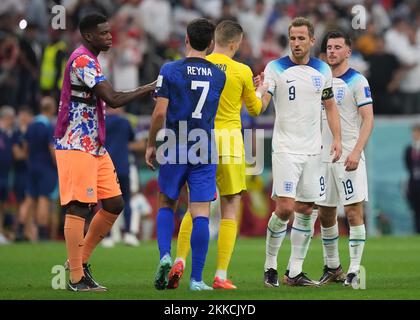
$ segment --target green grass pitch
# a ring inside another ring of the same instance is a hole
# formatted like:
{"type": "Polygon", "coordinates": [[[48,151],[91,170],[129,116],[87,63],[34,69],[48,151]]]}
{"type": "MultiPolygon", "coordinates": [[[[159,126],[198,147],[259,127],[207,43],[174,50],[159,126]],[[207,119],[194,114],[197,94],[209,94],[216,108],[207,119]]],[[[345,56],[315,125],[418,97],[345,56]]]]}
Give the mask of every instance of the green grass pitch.
{"type": "MultiPolygon", "coordinates": [[[[190,259],[180,286],[177,290],[156,291],[152,284],[158,260],[157,242],[143,243],[137,248],[126,247],[121,245],[111,249],[98,248],[91,259],[92,271],[98,281],[110,289],[105,293],[73,293],[66,290],[52,290],[51,281],[54,275],[51,271],[53,266],[65,262],[65,242],[59,242],[40,244],[14,244],[0,247],[0,299],[146,299],[173,300],[213,299],[222,300],[251,300],[320,299],[324,300],[341,299],[355,299],[359,300],[378,299],[420,299],[420,237],[385,237],[367,239],[362,265],[366,268],[366,290],[359,290],[334,284],[318,288],[296,287],[292,288],[284,286],[275,289],[262,286],[265,241],[261,238],[238,238],[229,273],[230,277],[239,288],[235,291],[189,292],[188,283],[190,271],[190,259]]],[[[319,279],[322,271],[322,250],[320,238],[315,237],[312,241],[303,269],[311,278],[319,279]]],[[[203,279],[211,285],[215,268],[216,242],[211,241],[203,279]]],[[[290,252],[290,241],[286,238],[279,253],[279,274],[283,274],[290,252]]],[[[340,238],[340,257],[345,271],[349,263],[347,238],[340,238]]]]}

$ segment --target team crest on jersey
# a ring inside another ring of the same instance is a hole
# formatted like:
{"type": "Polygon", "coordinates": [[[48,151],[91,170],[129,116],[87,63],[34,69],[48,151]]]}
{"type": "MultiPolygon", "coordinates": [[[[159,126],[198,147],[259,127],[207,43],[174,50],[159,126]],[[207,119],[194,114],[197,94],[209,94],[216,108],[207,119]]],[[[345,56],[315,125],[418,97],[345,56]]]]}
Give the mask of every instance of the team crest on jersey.
{"type": "Polygon", "coordinates": [[[336,95],[335,95],[337,103],[340,104],[341,104],[344,98],[345,94],[345,87],[338,87],[336,90],[336,95]]]}
{"type": "Polygon", "coordinates": [[[319,93],[321,89],[322,85],[321,77],[319,76],[312,76],[312,82],[314,86],[317,91],[317,93],[319,93]]]}

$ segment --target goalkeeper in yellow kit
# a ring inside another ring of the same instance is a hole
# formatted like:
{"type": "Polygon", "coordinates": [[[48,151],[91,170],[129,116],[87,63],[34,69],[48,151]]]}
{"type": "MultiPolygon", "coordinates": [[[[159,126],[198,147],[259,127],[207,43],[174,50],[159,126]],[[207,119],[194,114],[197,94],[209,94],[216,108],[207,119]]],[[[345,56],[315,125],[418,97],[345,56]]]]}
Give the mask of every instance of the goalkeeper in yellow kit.
{"type": "MultiPolygon", "coordinates": [[[[246,190],[245,163],[245,154],[241,128],[241,121],[240,114],[243,102],[251,116],[256,116],[263,112],[267,106],[263,106],[261,96],[267,91],[267,87],[262,85],[263,81],[256,81],[261,84],[255,91],[252,72],[249,67],[232,59],[241,44],[243,33],[242,27],[234,21],[225,20],[218,24],[215,31],[215,47],[212,53],[206,59],[215,64],[226,73],[226,83],[220,99],[215,121],[215,134],[218,150],[219,162],[216,175],[216,180],[221,200],[221,218],[218,238],[217,261],[217,268],[213,284],[213,289],[236,289],[235,285],[227,278],[227,270],[232,255],[237,233],[237,214],[240,208],[241,192],[246,190]]],[[[177,247],[177,257],[169,275],[168,289],[173,289],[177,288],[185,267],[185,263],[190,247],[190,237],[192,229],[192,220],[191,215],[188,211],[183,218],[178,236],[177,247]]]]}

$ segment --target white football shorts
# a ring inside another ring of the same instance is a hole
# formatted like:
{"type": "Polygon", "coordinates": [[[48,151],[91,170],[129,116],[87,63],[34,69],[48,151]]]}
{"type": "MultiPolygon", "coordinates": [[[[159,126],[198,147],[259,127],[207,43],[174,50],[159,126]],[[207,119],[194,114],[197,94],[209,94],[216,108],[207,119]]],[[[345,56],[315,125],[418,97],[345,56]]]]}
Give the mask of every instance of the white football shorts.
{"type": "Polygon", "coordinates": [[[322,199],[320,180],[321,174],[321,155],[305,155],[285,153],[272,153],[272,169],[273,179],[272,198],[274,199],[278,197],[289,197],[301,202],[314,202],[322,199]]]}
{"type": "Polygon", "coordinates": [[[353,171],[345,171],[345,167],[343,162],[335,163],[322,163],[322,168],[321,187],[322,193],[325,193],[325,198],[326,199],[315,203],[319,205],[330,207],[336,207],[339,205],[348,205],[364,201],[368,201],[368,187],[365,160],[361,159],[357,169],[353,171]]]}

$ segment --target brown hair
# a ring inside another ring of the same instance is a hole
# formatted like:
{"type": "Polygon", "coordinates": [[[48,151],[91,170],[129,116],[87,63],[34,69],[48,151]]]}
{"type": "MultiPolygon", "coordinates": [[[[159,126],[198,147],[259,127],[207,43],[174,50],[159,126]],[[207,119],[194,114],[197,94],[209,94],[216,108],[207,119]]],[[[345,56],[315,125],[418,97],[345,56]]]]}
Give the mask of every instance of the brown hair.
{"type": "Polygon", "coordinates": [[[309,35],[312,39],[314,36],[314,27],[313,25],[307,18],[303,17],[297,17],[293,19],[289,26],[289,34],[290,36],[290,31],[292,27],[295,27],[306,26],[308,30],[309,35]]]}
{"type": "Polygon", "coordinates": [[[227,46],[230,42],[239,40],[240,36],[243,34],[243,30],[240,24],[234,21],[228,20],[222,20],[217,26],[215,32],[215,40],[217,44],[223,47],[227,46]]]}

